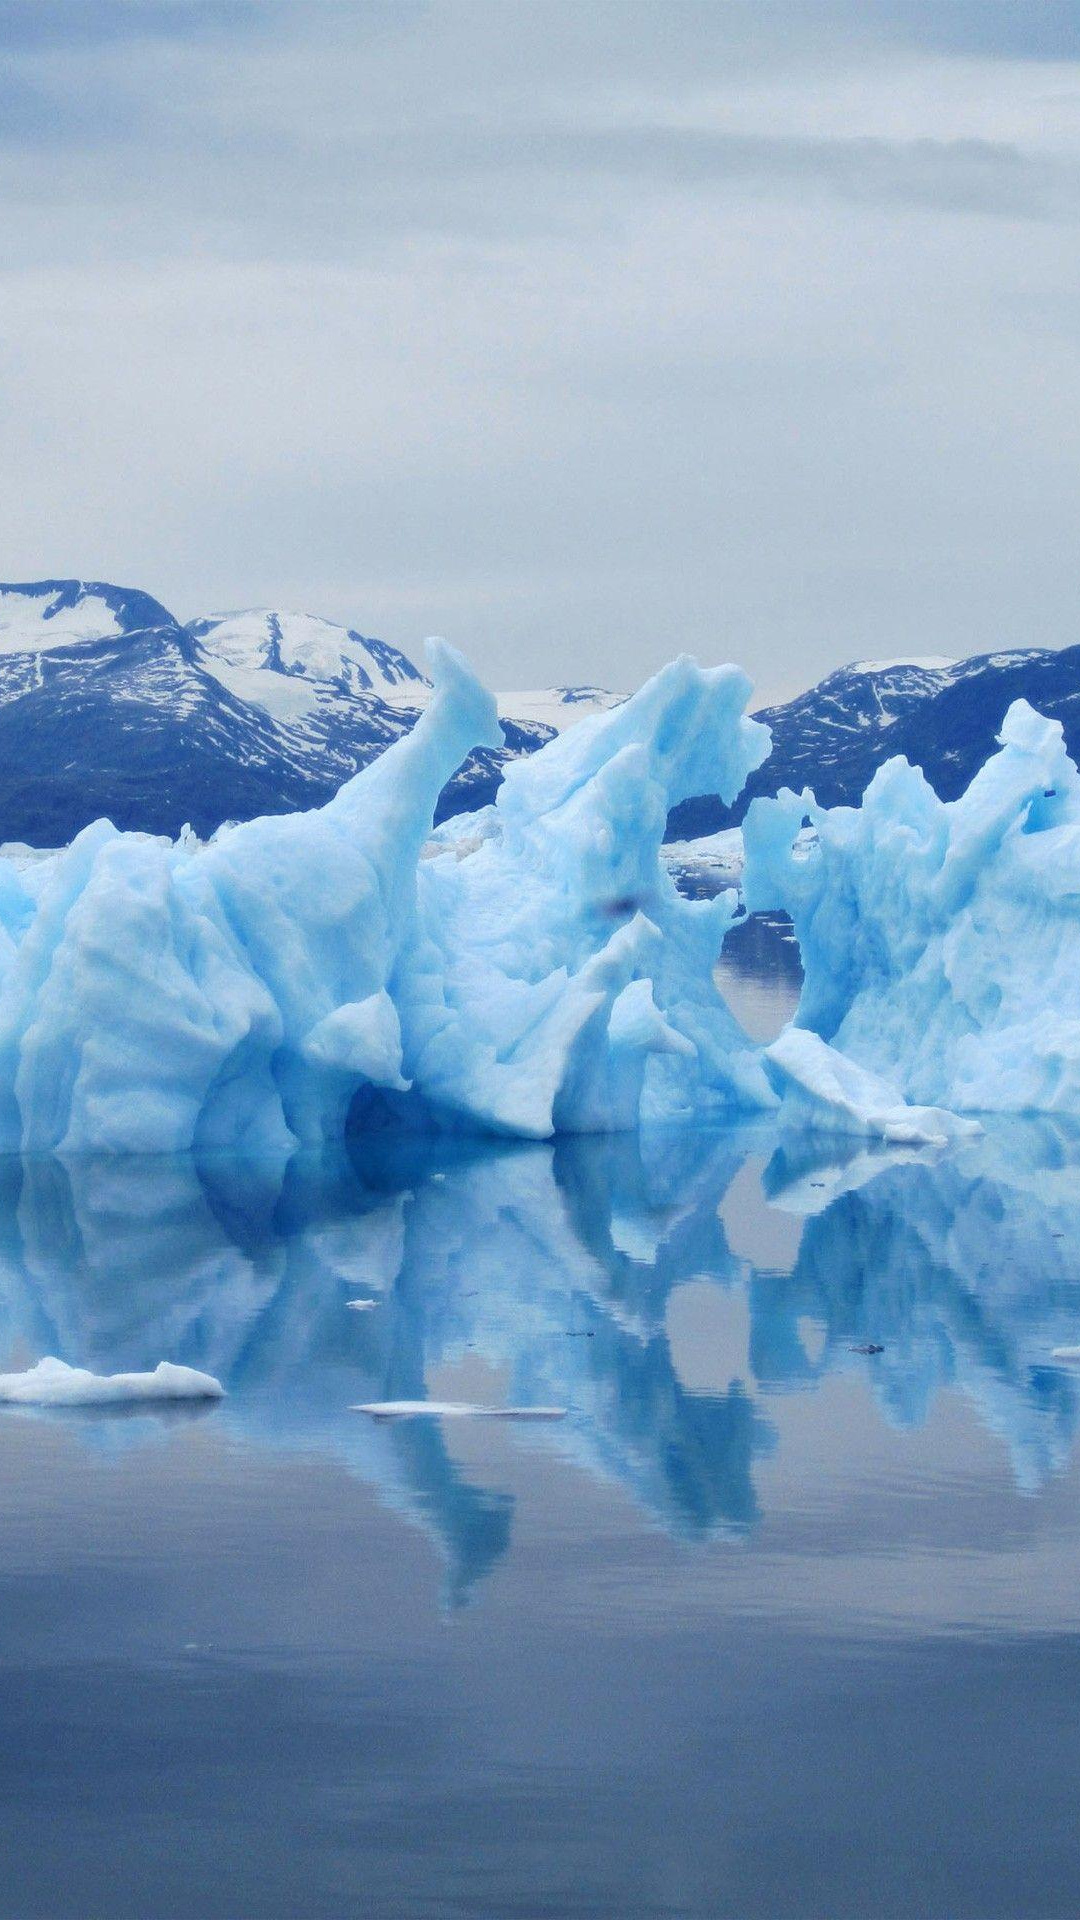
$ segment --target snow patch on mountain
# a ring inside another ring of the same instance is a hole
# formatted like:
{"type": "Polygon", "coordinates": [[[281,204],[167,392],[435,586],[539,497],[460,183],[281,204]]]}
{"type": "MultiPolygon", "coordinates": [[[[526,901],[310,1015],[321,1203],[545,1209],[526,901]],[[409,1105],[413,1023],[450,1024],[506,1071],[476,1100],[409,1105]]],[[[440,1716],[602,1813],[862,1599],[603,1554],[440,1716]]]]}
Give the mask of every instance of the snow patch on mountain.
{"type": "Polygon", "coordinates": [[[259,705],[272,716],[288,722],[309,713],[316,703],[315,686],[324,685],[355,696],[370,695],[398,699],[431,691],[427,680],[404,654],[388,644],[314,616],[263,609],[204,616],[188,623],[186,630],[195,644],[198,663],[238,698],[259,705]]]}
{"type": "Polygon", "coordinates": [[[609,711],[623,702],[626,696],[597,686],[583,685],[500,693],[496,695],[499,719],[511,719],[519,723],[549,727],[556,733],[560,733],[592,713],[609,711]]]}
{"type": "Polygon", "coordinates": [[[951,671],[959,663],[953,658],[930,656],[913,656],[884,660],[865,660],[854,663],[848,671],[858,674],[884,674],[907,668],[936,673],[951,671]]]}
{"type": "Polygon", "coordinates": [[[107,583],[72,580],[55,580],[0,585],[0,654],[38,653],[109,638],[146,628],[176,624],[169,612],[149,595],[107,583]]]}
{"type": "MultiPolygon", "coordinates": [[[[590,715],[610,711],[625,701],[626,695],[590,685],[495,693],[499,720],[531,737],[535,745],[566,730],[590,715]]],[[[389,706],[422,708],[430,696],[430,689],[425,685],[414,689],[410,684],[384,696],[389,706]]]]}

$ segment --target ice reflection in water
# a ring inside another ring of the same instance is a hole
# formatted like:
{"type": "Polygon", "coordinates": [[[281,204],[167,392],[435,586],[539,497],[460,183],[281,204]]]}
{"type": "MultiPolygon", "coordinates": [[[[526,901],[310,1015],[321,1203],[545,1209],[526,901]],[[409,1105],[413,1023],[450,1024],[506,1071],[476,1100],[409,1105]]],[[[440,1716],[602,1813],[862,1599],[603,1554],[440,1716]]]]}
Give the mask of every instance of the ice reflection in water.
{"type": "MultiPolygon", "coordinates": [[[[686,1541],[749,1533],[760,1517],[759,1464],[777,1449],[777,1394],[813,1393],[834,1376],[858,1375],[886,1423],[918,1428],[943,1392],[960,1393],[1007,1446],[1018,1486],[1033,1492],[1067,1462],[1077,1429],[1080,1371],[1053,1363],[1052,1350],[1080,1339],[1080,1136],[1062,1123],[1011,1123],[953,1154],[873,1153],[828,1142],[779,1143],[770,1125],[522,1146],[380,1135],[333,1159],[264,1168],[224,1161],[0,1162],[0,1364],[9,1370],[47,1353],[101,1371],[148,1368],[164,1357],[217,1374],[230,1398],[212,1417],[246,1446],[320,1453],[340,1461],[439,1540],[446,1563],[446,1600],[460,1603],[513,1545],[513,1500],[460,1459],[438,1421],[379,1426],[348,1412],[351,1403],[428,1397],[567,1407],[557,1429],[515,1431],[512,1442],[622,1486],[650,1519],[686,1541]],[[377,1303],[364,1314],[346,1310],[359,1295],[377,1303]]],[[[124,1422],[123,1444],[134,1445],[155,1427],[152,1415],[124,1422]]],[[[78,1427],[96,1445],[101,1422],[78,1427]]]]}

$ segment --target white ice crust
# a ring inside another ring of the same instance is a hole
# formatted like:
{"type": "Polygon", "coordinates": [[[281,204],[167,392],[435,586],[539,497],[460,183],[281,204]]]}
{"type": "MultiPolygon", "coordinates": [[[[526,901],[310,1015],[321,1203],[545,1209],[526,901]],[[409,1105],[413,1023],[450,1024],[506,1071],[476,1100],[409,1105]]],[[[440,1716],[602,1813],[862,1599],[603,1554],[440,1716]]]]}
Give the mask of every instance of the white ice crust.
{"type": "Polygon", "coordinates": [[[187,1366],[161,1361],[152,1372],[126,1372],[104,1375],[68,1365],[56,1357],[47,1357],[25,1372],[0,1374],[0,1403],[48,1406],[82,1406],[220,1399],[225,1390],[215,1377],[187,1366]]]}
{"type": "Polygon", "coordinates": [[[819,808],[810,793],[754,801],[745,821],[747,906],[788,910],[800,943],[806,981],[794,1024],[891,1085],[899,1099],[961,1111],[1080,1111],[1080,778],[1064,747],[1062,728],[1018,700],[1008,711],[999,738],[1001,747],[954,803],[939,801],[920,771],[898,757],[878,770],[859,808],[819,808]],[[805,815],[815,826],[819,843],[798,859],[791,850],[805,815]]]}

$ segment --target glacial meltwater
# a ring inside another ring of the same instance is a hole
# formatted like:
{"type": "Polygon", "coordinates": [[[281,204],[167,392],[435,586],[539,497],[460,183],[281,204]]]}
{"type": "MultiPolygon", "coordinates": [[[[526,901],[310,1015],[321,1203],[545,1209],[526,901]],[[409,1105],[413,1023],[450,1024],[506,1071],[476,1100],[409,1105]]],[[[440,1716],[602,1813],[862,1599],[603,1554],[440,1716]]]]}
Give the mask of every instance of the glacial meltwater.
{"type": "MultiPolygon", "coordinates": [[[[227,1397],[181,1406],[0,1407],[0,1796],[5,1843],[0,1911],[16,1920],[456,1920],[826,1920],[1063,1920],[1076,1914],[1080,1695],[1080,1365],[1054,1353],[1080,1344],[1080,1132],[1055,1121],[1004,1122],[947,1153],[787,1135],[760,1119],[740,1127],[524,1144],[382,1133],[320,1161],[12,1159],[0,1163],[0,1368],[11,1374],[49,1356],[98,1374],[149,1373],[165,1360],[220,1379],[227,1397]],[[562,1413],[562,1418],[374,1417],[359,1407],[416,1402],[562,1413]]],[[[748,1024],[790,997],[790,963],[763,968],[735,946],[748,1024]]]]}

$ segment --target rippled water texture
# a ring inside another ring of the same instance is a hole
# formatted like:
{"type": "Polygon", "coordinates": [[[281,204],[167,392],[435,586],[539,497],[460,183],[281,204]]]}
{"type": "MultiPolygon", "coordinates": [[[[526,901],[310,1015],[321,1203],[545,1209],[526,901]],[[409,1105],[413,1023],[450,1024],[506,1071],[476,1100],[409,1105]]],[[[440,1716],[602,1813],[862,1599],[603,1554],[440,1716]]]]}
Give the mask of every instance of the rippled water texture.
{"type": "Polygon", "coordinates": [[[5,1916],[276,1920],[276,1916],[603,1916],[808,1916],[957,1920],[1076,1914],[1080,1671],[1077,1435],[1080,1371],[1051,1355],[1080,1341],[1080,1138],[1062,1125],[1012,1123],[953,1156],[866,1154],[827,1143],[781,1144],[770,1127],[518,1147],[383,1137],[321,1164],[24,1162],[0,1164],[0,1360],[8,1371],[48,1353],[104,1372],[178,1361],[219,1375],[229,1398],[200,1412],[0,1412],[0,1756],[5,1916]],[[567,1410],[560,1421],[372,1420],[356,1403],[420,1399],[567,1410]]]}

